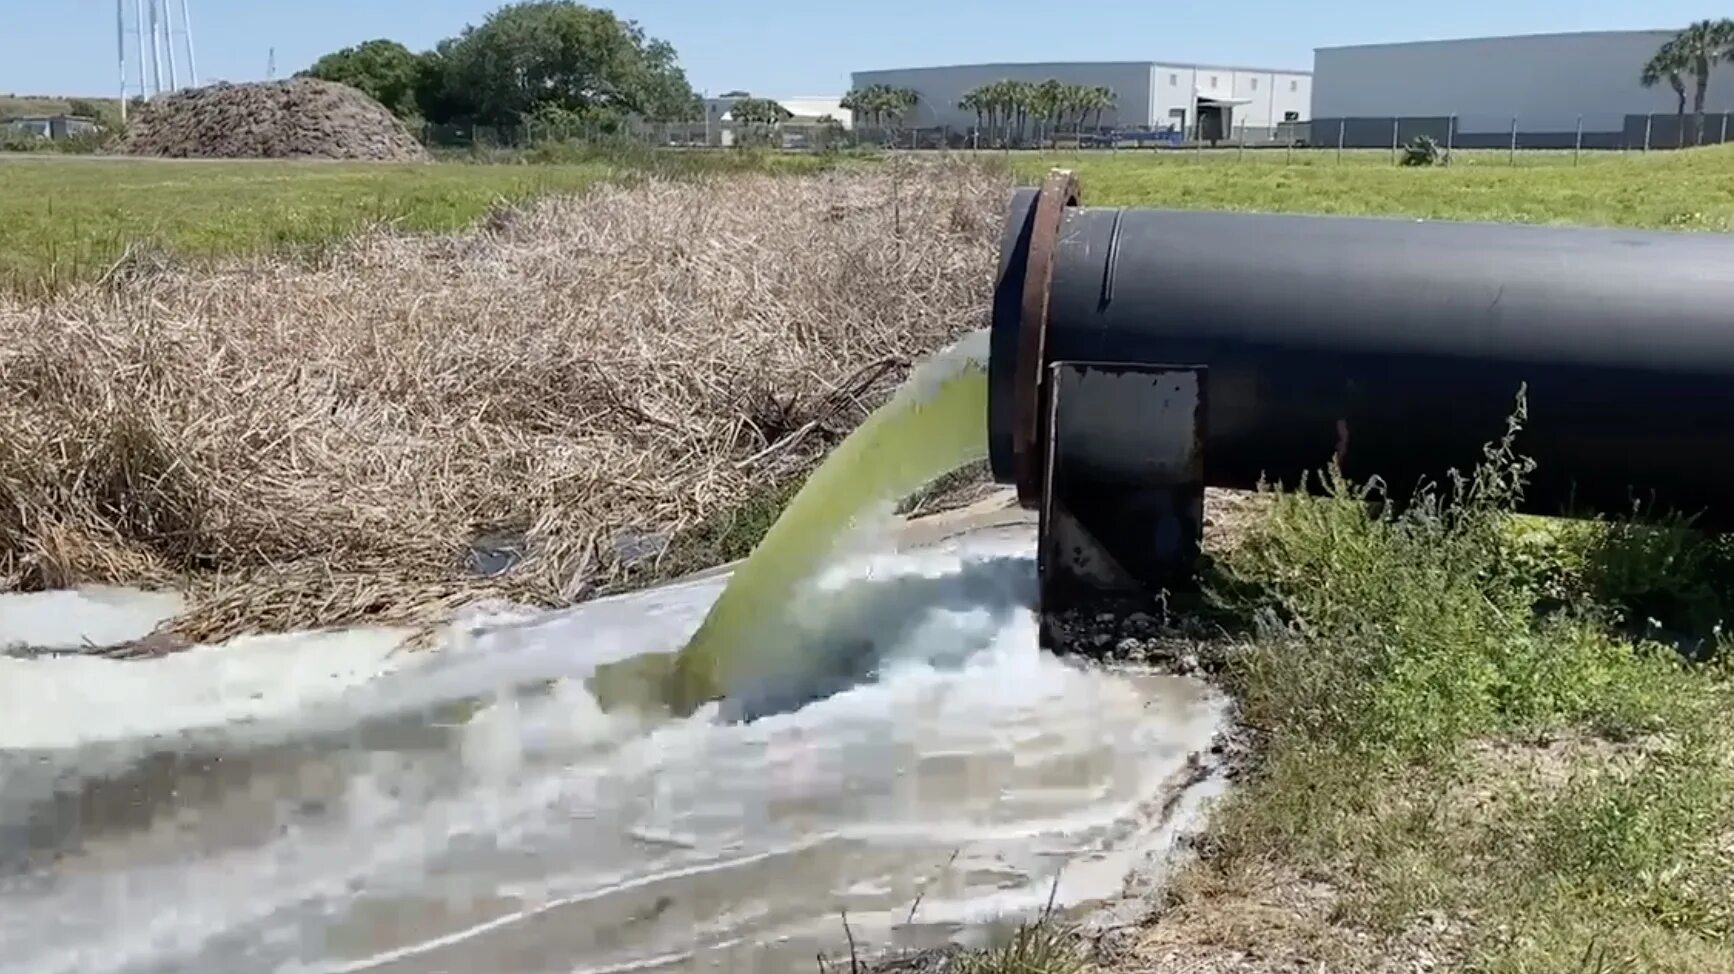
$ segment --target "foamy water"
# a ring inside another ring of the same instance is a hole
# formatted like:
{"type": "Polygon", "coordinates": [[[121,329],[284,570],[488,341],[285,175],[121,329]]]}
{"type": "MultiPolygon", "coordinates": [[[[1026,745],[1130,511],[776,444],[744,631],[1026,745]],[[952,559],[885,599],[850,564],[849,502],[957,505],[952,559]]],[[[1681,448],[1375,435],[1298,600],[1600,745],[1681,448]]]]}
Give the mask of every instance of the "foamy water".
{"type": "MultiPolygon", "coordinates": [[[[715,706],[687,720],[601,710],[583,680],[599,664],[678,649],[699,624],[725,579],[678,585],[548,616],[485,620],[465,629],[447,652],[389,659],[372,680],[321,680],[286,646],[276,647],[282,681],[261,680],[270,658],[252,660],[247,704],[224,716],[204,697],[167,686],[149,723],[94,712],[60,721],[58,732],[0,738],[0,971],[9,974],[133,972],[517,972],[661,970],[812,971],[814,953],[842,947],[841,911],[864,946],[931,944],[1039,909],[1055,886],[1062,905],[1115,896],[1125,874],[1165,848],[1168,808],[1194,751],[1206,745],[1223,720],[1222,702],[1198,683],[1077,668],[1036,650],[1031,532],[1021,529],[966,537],[929,550],[859,559],[820,581],[857,590],[849,628],[826,635],[849,646],[848,669],[825,672],[831,697],[748,724],[718,722],[715,706]]],[[[77,670],[83,701],[110,700],[104,680],[128,687],[156,661],[77,670]]],[[[61,660],[36,660],[38,688],[72,673],[61,660]]],[[[193,654],[180,683],[200,687],[192,672],[222,662],[193,654]]]]}

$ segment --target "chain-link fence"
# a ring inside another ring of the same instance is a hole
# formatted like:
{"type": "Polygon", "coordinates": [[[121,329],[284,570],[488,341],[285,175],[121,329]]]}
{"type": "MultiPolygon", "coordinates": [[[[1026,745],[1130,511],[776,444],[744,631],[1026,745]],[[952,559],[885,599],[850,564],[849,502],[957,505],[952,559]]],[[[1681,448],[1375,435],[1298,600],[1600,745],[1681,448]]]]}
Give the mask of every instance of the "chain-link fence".
{"type": "Polygon", "coordinates": [[[1605,151],[1650,151],[1720,144],[1734,136],[1734,113],[1676,114],[1609,114],[1533,117],[1481,114],[1439,116],[1318,118],[1308,123],[1304,143],[1313,147],[1341,149],[1399,148],[1423,136],[1448,149],[1536,150],[1605,151]]]}
{"type": "Polygon", "coordinates": [[[1640,115],[1603,114],[1566,117],[1526,117],[1481,114],[1326,118],[1273,125],[1232,124],[1216,138],[1202,138],[1178,128],[1077,126],[1045,128],[1041,125],[913,128],[866,126],[849,129],[831,121],[796,120],[772,128],[726,122],[638,123],[622,128],[580,124],[554,125],[529,122],[513,126],[427,125],[419,133],[424,143],[436,149],[523,149],[553,143],[604,146],[630,144],[651,148],[759,146],[791,152],[865,147],[901,150],[1107,150],[1228,150],[1240,156],[1263,150],[1285,149],[1289,159],[1302,150],[1323,150],[1338,155],[1382,148],[1397,162],[1406,147],[1423,138],[1439,145],[1448,160],[1454,152],[1477,149],[1477,156],[1502,153],[1515,165],[1521,152],[1547,150],[1579,157],[1591,152],[1668,150],[1725,143],[1734,138],[1734,113],[1640,115]]]}
{"type": "MultiPolygon", "coordinates": [[[[517,125],[497,126],[467,124],[423,125],[417,134],[424,144],[436,149],[458,150],[479,149],[524,149],[547,144],[612,145],[630,144],[646,147],[725,147],[753,145],[789,150],[820,149],[851,146],[860,142],[860,136],[834,123],[800,122],[784,123],[774,128],[700,122],[642,122],[623,127],[581,123],[553,124],[530,121],[517,125]]],[[[902,144],[909,144],[909,134],[900,135],[902,144]]]]}

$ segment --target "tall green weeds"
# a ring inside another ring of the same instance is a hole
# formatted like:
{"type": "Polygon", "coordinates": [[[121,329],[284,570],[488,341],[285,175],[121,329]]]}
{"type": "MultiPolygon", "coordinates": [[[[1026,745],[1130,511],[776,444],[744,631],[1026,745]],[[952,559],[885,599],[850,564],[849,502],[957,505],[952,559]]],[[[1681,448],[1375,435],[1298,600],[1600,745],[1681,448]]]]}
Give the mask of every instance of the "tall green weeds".
{"type": "Polygon", "coordinates": [[[1218,818],[1206,865],[1220,877],[1251,874],[1253,863],[1279,863],[1303,875],[1328,876],[1342,892],[1337,920],[1393,935],[1425,911],[1439,911],[1467,929],[1464,967],[1491,971],[1713,969],[1734,930],[1734,796],[1720,623],[1729,592],[1726,545],[1678,520],[1553,522],[1516,514],[1531,466],[1519,449],[1525,411],[1521,397],[1509,428],[1472,470],[1395,504],[1377,483],[1356,485],[1327,470],[1316,495],[1283,494],[1247,542],[1225,555],[1219,605],[1253,622],[1255,635],[1225,657],[1223,673],[1264,746],[1258,772],[1218,818]]]}

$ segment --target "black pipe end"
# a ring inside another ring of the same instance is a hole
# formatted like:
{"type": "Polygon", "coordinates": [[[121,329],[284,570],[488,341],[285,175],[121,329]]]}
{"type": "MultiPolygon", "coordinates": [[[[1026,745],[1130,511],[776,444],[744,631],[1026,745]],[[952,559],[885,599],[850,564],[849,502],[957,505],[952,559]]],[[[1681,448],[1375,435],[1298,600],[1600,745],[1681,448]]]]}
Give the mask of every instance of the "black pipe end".
{"type": "Polygon", "coordinates": [[[989,459],[992,476],[997,483],[1006,484],[1017,482],[1012,440],[1015,423],[1016,368],[1024,289],[1031,239],[1039,190],[1032,187],[1016,189],[1010,202],[1002,235],[991,317],[988,408],[989,459]]]}

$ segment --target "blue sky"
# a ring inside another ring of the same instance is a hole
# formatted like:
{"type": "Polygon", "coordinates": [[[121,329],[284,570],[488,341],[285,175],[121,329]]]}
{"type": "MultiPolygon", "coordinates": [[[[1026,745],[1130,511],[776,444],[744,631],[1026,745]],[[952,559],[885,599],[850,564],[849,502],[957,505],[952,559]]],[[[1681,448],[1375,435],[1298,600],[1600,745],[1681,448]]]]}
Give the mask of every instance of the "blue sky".
{"type": "MultiPolygon", "coordinates": [[[[1731,11],[1704,0],[1424,0],[1241,0],[1233,5],[1129,0],[880,0],[866,5],[820,0],[601,0],[604,5],[675,45],[695,87],[713,93],[737,87],[772,96],[840,93],[853,69],[980,61],[1172,59],[1308,68],[1314,46],[1496,34],[1674,26],[1731,11]]],[[[501,0],[191,0],[201,76],[238,81],[263,79],[273,47],[279,77],[298,71],[323,53],[374,37],[392,37],[420,50],[486,15],[501,0]]],[[[114,0],[0,0],[0,93],[109,94],[116,89],[114,0]]]]}

